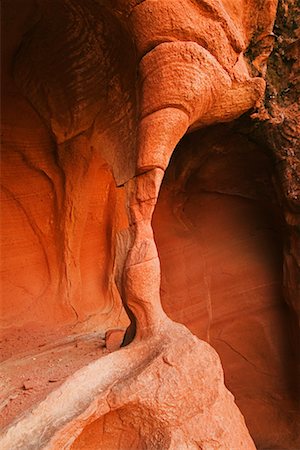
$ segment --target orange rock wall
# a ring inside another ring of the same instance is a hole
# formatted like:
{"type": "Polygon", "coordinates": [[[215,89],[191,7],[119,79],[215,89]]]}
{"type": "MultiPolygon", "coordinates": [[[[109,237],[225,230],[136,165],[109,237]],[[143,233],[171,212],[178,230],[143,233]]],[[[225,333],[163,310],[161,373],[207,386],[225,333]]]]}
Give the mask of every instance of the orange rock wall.
{"type": "Polygon", "coordinates": [[[124,339],[129,346],[82,369],[45,400],[19,422],[12,425],[5,437],[9,449],[17,442],[25,447],[28,437],[54,449],[96,447],[96,439],[120,447],[119,436],[126,447],[170,448],[254,448],[243,419],[223,383],[221,367],[213,349],[190,334],[188,330],[171,322],[161,308],[161,301],[167,315],[213,346],[221,356],[227,386],[232,391],[258,448],[289,450],[299,446],[295,342],[290,311],[285,300],[297,311],[297,252],[298,196],[291,179],[296,179],[294,106],[267,112],[263,99],[268,58],[274,44],[273,30],[277,1],[241,0],[154,1],[94,0],[3,0],[2,104],[1,193],[1,349],[5,358],[63,335],[103,330],[109,348],[109,328],[125,328],[129,322],[122,303],[133,322],[124,339]],[[292,135],[293,145],[281,159],[288,163],[278,187],[274,181],[277,170],[273,148],[285,149],[269,130],[266,141],[234,120],[248,112],[273,127],[286,114],[284,137],[292,135]],[[82,403],[75,402],[79,384],[82,403]],[[49,411],[46,432],[42,422],[49,411]],[[132,443],[123,437],[132,432],[132,443]],[[123,413],[126,419],[118,435],[123,413]]]}
{"type": "Polygon", "coordinates": [[[172,319],[185,324],[196,335],[210,343],[220,354],[225,374],[226,383],[235,396],[258,447],[273,448],[275,444],[287,449],[286,441],[298,448],[298,423],[296,390],[296,362],[290,330],[291,316],[283,298],[282,285],[282,238],[281,215],[277,205],[272,179],[272,162],[265,148],[260,148],[232,127],[216,127],[203,132],[198,132],[183,139],[174,154],[166,174],[153,220],[153,225],[162,268],[162,280],[161,291],[163,307],[172,319]]]}
{"type": "Polygon", "coordinates": [[[128,321],[122,311],[120,297],[115,286],[113,271],[116,233],[127,226],[123,189],[117,189],[111,171],[99,151],[95,152],[84,136],[71,145],[59,149],[47,127],[39,115],[16,87],[12,72],[14,56],[20,43],[21,37],[28,27],[34,10],[34,4],[23,1],[17,5],[4,3],[5,20],[2,28],[5,46],[2,55],[2,99],[1,199],[1,339],[10,338],[1,350],[6,354],[23,351],[27,345],[32,346],[43,336],[65,332],[60,328],[72,326],[73,332],[89,331],[121,324],[125,325],[128,321]]]}

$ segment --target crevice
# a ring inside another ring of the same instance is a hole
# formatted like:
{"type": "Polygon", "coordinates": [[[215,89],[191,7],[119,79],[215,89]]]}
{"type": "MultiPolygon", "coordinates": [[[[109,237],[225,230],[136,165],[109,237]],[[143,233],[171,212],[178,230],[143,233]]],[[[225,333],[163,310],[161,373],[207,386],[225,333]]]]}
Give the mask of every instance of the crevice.
{"type": "Polygon", "coordinates": [[[214,337],[213,340],[221,342],[228,346],[232,351],[238,355],[243,359],[250,365],[259,373],[260,373],[269,377],[277,377],[279,376],[273,373],[268,373],[259,369],[257,366],[244,355],[236,349],[233,346],[223,339],[222,339],[219,337],[214,337]]]}

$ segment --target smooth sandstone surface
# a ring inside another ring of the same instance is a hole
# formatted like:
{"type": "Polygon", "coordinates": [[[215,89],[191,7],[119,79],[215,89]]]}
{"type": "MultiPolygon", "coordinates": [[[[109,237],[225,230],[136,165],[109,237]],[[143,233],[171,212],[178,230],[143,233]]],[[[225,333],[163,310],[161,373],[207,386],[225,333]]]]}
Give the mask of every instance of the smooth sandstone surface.
{"type": "Polygon", "coordinates": [[[297,393],[297,312],[299,308],[298,159],[295,97],[283,97],[293,91],[295,22],[290,22],[293,1],[279,2],[275,29],[283,34],[275,45],[273,31],[277,2],[253,0],[143,0],[3,0],[2,74],[1,215],[1,355],[4,371],[0,447],[4,449],[150,449],[223,450],[252,449],[289,450],[300,447],[299,408],[297,393]],[[245,113],[252,112],[252,122],[234,121],[245,113]]]}
{"type": "Polygon", "coordinates": [[[254,145],[244,136],[225,127],[219,127],[186,137],[177,148],[166,173],[153,219],[153,227],[162,269],[161,297],[164,309],[173,320],[183,323],[196,335],[210,343],[219,353],[224,368],[226,384],[234,394],[259,447],[271,447],[275,441],[280,448],[297,448],[299,444],[299,423],[297,391],[296,361],[290,329],[292,317],[284,300],[281,286],[282,270],[282,246],[280,210],[275,202],[271,179],[272,173],[272,164],[265,150],[254,145]]]}

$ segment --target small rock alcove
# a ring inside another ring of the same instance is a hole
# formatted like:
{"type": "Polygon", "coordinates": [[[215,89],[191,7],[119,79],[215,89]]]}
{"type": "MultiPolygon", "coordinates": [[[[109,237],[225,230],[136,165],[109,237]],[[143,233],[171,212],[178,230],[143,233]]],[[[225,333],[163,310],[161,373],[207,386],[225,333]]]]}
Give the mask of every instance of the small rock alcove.
{"type": "Polygon", "coordinates": [[[86,426],[74,442],[71,448],[73,450],[80,450],[87,447],[90,450],[104,450],[108,448],[136,448],[137,444],[139,444],[139,436],[132,426],[125,426],[122,422],[121,418],[122,414],[118,411],[109,413],[86,426]]]}
{"type": "Polygon", "coordinates": [[[219,353],[224,368],[226,384],[234,395],[257,445],[268,442],[271,447],[280,438],[280,448],[284,448],[284,441],[291,432],[289,414],[295,407],[292,393],[295,389],[292,374],[295,370],[295,363],[289,334],[291,317],[282,293],[282,253],[281,218],[272,181],[273,173],[273,163],[267,150],[252,142],[248,136],[239,132],[233,124],[207,128],[184,137],[175,150],[164,179],[153,219],[153,227],[161,263],[162,277],[161,294],[163,307],[170,318],[184,324],[198,337],[209,342],[219,353]]]}

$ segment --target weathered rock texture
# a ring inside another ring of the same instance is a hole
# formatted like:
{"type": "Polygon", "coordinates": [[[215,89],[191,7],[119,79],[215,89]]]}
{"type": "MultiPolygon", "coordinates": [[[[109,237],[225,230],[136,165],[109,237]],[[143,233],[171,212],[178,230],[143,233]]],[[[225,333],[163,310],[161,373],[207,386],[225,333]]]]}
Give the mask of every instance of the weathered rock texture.
{"type": "MultiPolygon", "coordinates": [[[[132,0],[8,0],[3,2],[2,187],[3,270],[1,326],[6,357],[62,337],[96,331],[106,337],[108,351],[117,350],[129,318],[131,322],[123,342],[130,345],[82,368],[44,399],[18,413],[3,432],[0,448],[146,449],[251,449],[255,447],[243,419],[224,383],[219,358],[211,347],[191,334],[190,330],[218,350],[224,365],[227,384],[234,394],[258,447],[288,449],[298,446],[294,340],[288,338],[292,315],[283,297],[283,285],[294,314],[297,310],[297,277],[299,273],[296,225],[299,204],[296,153],[287,160],[284,152],[296,152],[295,106],[291,96],[288,105],[264,102],[265,79],[269,80],[268,93],[280,83],[266,64],[274,43],[273,31],[277,0],[196,0],[132,0]],[[277,192],[272,182],[276,173],[271,156],[287,161],[277,192]],[[273,128],[274,119],[287,110],[287,124],[273,128]],[[242,114],[256,111],[256,129],[249,118],[235,122],[242,114]],[[289,242],[282,245],[284,223],[289,229],[289,242]],[[282,150],[279,135],[290,138],[282,150]],[[168,316],[187,325],[188,329],[171,321],[168,316]],[[283,282],[281,275],[282,259],[285,267],[283,282]],[[260,137],[266,127],[266,142],[260,137]]],[[[283,44],[293,46],[295,26],[279,17],[279,28],[284,22],[283,44]]],[[[286,16],[293,3],[283,2],[280,7],[286,16]]],[[[10,400],[4,400],[4,408],[10,408],[10,400]]]]}
{"type": "Polygon", "coordinates": [[[258,140],[268,147],[276,166],[274,173],[277,189],[277,196],[282,212],[284,220],[283,267],[283,286],[285,298],[290,307],[293,314],[292,332],[298,363],[298,379],[300,379],[300,328],[299,324],[300,312],[299,306],[300,278],[300,236],[299,232],[300,218],[300,138],[300,108],[299,104],[300,90],[299,50],[300,10],[298,2],[286,1],[279,4],[274,30],[278,38],[274,46],[274,50],[269,60],[266,75],[268,83],[264,102],[257,117],[259,121],[254,123],[251,130],[258,140]]]}
{"type": "Polygon", "coordinates": [[[161,296],[164,309],[173,320],[183,323],[196,335],[210,343],[220,354],[224,367],[226,384],[234,394],[259,448],[274,448],[275,443],[280,448],[298,448],[299,424],[296,369],[297,363],[290,331],[293,318],[284,300],[282,288],[282,215],[277,203],[272,181],[274,164],[267,149],[252,142],[236,126],[217,126],[186,137],[177,148],[166,173],[154,216],[153,225],[162,268],[161,296]]]}
{"type": "Polygon", "coordinates": [[[66,448],[79,449],[129,449],[133,448],[166,449],[231,448],[251,449],[255,448],[231,395],[224,386],[222,370],[218,357],[211,347],[196,338],[185,328],[170,322],[168,326],[162,327],[158,334],[103,358],[80,370],[61,387],[52,393],[29,414],[9,429],[1,441],[1,449],[32,449],[39,448],[58,449],[66,448]]]}

